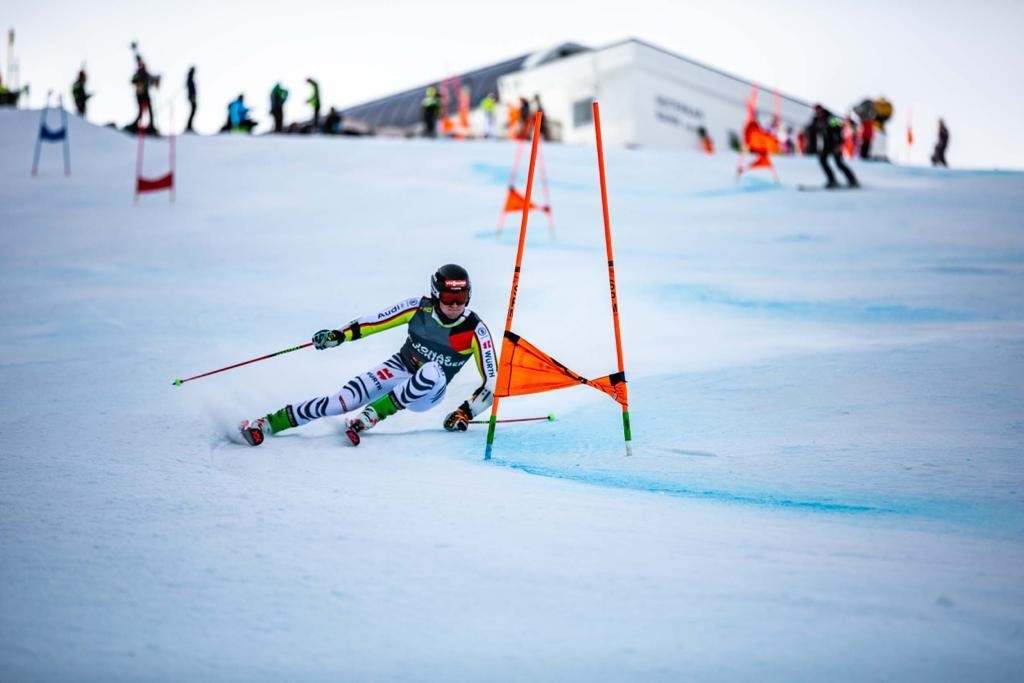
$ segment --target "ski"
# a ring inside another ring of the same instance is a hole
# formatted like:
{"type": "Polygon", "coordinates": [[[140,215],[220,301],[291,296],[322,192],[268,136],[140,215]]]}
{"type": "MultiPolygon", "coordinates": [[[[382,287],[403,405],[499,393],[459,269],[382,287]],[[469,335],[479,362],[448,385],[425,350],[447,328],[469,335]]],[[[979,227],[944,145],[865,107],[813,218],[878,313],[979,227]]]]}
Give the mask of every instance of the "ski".
{"type": "Polygon", "coordinates": [[[829,187],[821,185],[806,185],[802,184],[797,186],[797,190],[802,192],[817,191],[842,191],[862,189],[862,186],[851,187],[842,185],[833,187],[829,187]]]}

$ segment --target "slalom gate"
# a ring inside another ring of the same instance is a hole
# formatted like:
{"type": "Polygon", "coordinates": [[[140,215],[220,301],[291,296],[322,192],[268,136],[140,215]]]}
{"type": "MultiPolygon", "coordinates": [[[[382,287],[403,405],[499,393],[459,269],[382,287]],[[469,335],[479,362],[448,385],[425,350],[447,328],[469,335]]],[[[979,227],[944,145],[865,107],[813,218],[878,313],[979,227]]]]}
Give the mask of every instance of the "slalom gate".
{"type": "Polygon", "coordinates": [[[596,379],[587,379],[545,353],[512,330],[514,312],[526,239],[530,203],[539,149],[539,136],[542,112],[535,113],[533,119],[533,135],[524,201],[521,210],[521,222],[507,314],[499,360],[495,395],[491,408],[484,460],[491,459],[500,398],[538,393],[584,384],[603,392],[621,405],[626,455],[631,455],[631,435],[628,404],[628,395],[621,340],[610,221],[607,193],[599,105],[595,100],[592,104],[595,134],[613,325],[618,367],[618,371],[596,379]]]}
{"type": "MultiPolygon", "coordinates": [[[[147,178],[143,176],[143,166],[146,131],[153,126],[153,112],[150,107],[147,111],[147,126],[138,125],[138,134],[137,160],[135,178],[134,203],[137,204],[141,194],[167,190],[169,194],[169,201],[173,203],[175,199],[175,147],[176,135],[169,133],[168,145],[169,153],[169,170],[165,175],[154,178],[147,178]]],[[[171,105],[169,120],[169,125],[173,128],[173,106],[171,105]]]]}
{"type": "MultiPolygon", "coordinates": [[[[507,214],[512,213],[519,213],[525,208],[531,211],[540,211],[547,215],[549,229],[553,235],[554,227],[549,188],[542,150],[538,145],[537,164],[544,196],[544,204],[536,204],[529,200],[516,189],[516,183],[522,159],[523,151],[526,146],[526,140],[518,140],[516,154],[511,171],[504,202],[498,218],[497,231],[498,236],[504,230],[507,214]]],[[[534,140],[538,139],[536,129],[534,135],[534,140]]]]}
{"type": "MultiPolygon", "coordinates": [[[[757,113],[758,87],[753,85],[747,101],[746,118],[736,174],[737,182],[743,173],[758,169],[766,169],[770,171],[776,184],[780,182],[776,169],[771,160],[771,155],[780,153],[780,145],[777,135],[773,132],[762,127],[758,122],[757,113]],[[753,160],[747,165],[744,156],[744,150],[749,151],[753,156],[753,160]]],[[[775,118],[776,122],[780,121],[781,100],[776,92],[776,111],[775,118]]]]}
{"type": "Polygon", "coordinates": [[[60,112],[61,127],[57,129],[49,128],[47,121],[49,109],[54,108],[50,106],[51,93],[48,93],[45,105],[41,113],[39,132],[37,136],[31,173],[32,178],[37,176],[42,144],[47,143],[62,143],[63,149],[64,173],[65,177],[70,176],[70,155],[67,114],[63,106],[62,96],[58,96],[58,103],[55,108],[60,112]]]}

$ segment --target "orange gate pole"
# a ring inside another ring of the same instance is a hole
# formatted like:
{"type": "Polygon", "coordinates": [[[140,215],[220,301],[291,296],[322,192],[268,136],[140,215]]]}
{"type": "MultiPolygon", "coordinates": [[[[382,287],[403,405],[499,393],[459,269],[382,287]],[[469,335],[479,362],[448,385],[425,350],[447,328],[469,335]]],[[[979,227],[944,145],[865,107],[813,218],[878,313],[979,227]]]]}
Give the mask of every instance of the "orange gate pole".
{"type": "MultiPolygon", "coordinates": [[[[595,130],[598,164],[608,268],[612,314],[618,366],[618,370],[625,378],[617,295],[615,277],[613,251],[607,191],[599,108],[597,100],[592,103],[595,130]]],[[[630,421],[628,409],[628,390],[624,387],[623,391],[624,401],[622,408],[623,431],[627,456],[632,454],[630,421]]]]}
{"type": "MultiPolygon", "coordinates": [[[[525,201],[522,211],[521,223],[518,241],[517,251],[504,332],[510,332],[512,324],[523,255],[525,246],[528,221],[538,149],[540,124],[542,119],[542,112],[537,111],[533,119],[533,136],[525,196],[525,201]]],[[[491,459],[498,409],[500,400],[496,393],[493,400],[490,414],[484,460],[491,459]]],[[[503,339],[502,346],[505,347],[505,337],[503,332],[503,339]]]]}

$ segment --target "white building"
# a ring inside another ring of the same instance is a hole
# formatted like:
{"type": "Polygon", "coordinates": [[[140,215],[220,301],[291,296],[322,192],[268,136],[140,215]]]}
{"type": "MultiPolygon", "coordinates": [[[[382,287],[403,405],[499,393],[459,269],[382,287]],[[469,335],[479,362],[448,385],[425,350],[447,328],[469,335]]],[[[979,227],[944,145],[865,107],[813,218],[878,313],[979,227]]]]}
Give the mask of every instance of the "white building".
{"type": "MultiPolygon", "coordinates": [[[[600,102],[604,137],[607,144],[614,145],[699,149],[698,128],[704,127],[718,151],[728,149],[729,133],[740,136],[746,117],[746,104],[752,88],[752,83],[636,39],[629,39],[601,48],[579,53],[532,67],[528,61],[521,70],[505,75],[497,80],[501,101],[508,103],[524,96],[530,99],[539,94],[554,137],[568,143],[587,143],[593,139],[591,101],[596,98],[600,102]]],[[[791,125],[795,132],[806,126],[812,115],[812,105],[781,93],[777,97],[783,132],[791,125]]],[[[776,96],[771,89],[760,89],[758,99],[758,119],[767,127],[775,113],[776,96]]]]}
{"type": "MultiPolygon", "coordinates": [[[[717,152],[729,151],[731,136],[739,141],[746,118],[746,105],[753,83],[634,38],[597,48],[568,43],[462,74],[454,79],[472,90],[472,105],[475,109],[486,93],[496,89],[503,107],[516,106],[522,96],[533,106],[534,96],[540,97],[552,139],[565,142],[589,144],[593,137],[591,100],[600,101],[605,144],[700,150],[698,130],[704,127],[717,152]]],[[[426,85],[344,110],[345,118],[359,131],[411,135],[422,131],[420,108],[426,85]]],[[[777,112],[781,121],[779,137],[785,137],[787,127],[792,127],[793,140],[812,118],[812,104],[781,93],[766,85],[758,88],[757,112],[760,123],[768,128],[777,112]]],[[[876,133],[872,156],[885,156],[885,135],[876,133]]],[[[474,127],[483,131],[482,114],[478,110],[473,115],[474,127]]]]}

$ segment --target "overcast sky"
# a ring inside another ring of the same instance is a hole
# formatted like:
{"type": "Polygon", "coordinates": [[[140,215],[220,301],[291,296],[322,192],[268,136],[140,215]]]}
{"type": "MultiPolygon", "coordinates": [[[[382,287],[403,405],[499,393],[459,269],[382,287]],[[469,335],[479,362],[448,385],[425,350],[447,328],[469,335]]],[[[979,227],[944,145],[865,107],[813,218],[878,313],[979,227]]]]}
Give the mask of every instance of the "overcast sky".
{"type": "MultiPolygon", "coordinates": [[[[196,64],[200,103],[196,124],[200,132],[213,132],[224,122],[226,103],[241,91],[259,119],[266,122],[269,90],[278,79],[292,92],[285,118],[308,117],[306,75],[320,80],[323,108],[342,107],[565,41],[599,46],[632,36],[808,101],[821,101],[838,113],[866,96],[886,95],[895,104],[896,158],[905,159],[904,127],[912,111],[916,141],[911,160],[925,164],[934,141],[937,117],[944,116],[951,131],[950,163],[958,166],[1024,168],[1024,100],[1019,87],[1024,67],[1021,33],[1024,22],[1024,2],[992,0],[965,2],[936,0],[768,1],[592,0],[588,3],[532,0],[502,2],[450,0],[251,2],[140,2],[5,0],[0,16],[4,28],[14,27],[21,82],[32,84],[31,105],[41,106],[47,89],[63,92],[66,99],[80,63],[86,62],[90,88],[89,119],[124,124],[134,119],[135,103],[129,82],[134,66],[128,43],[136,38],[149,68],[164,78],[158,101],[176,95],[176,115],[180,126],[184,104],[183,85],[188,65],[196,64]]],[[[5,74],[8,64],[6,48],[0,58],[5,74]]]]}

